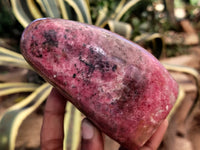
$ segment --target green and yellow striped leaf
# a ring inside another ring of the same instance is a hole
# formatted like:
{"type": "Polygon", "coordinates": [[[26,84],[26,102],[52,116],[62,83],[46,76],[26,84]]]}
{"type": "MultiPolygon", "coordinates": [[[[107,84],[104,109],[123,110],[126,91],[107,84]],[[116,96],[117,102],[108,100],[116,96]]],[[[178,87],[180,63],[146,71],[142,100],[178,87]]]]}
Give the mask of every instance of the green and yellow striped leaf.
{"type": "Polygon", "coordinates": [[[22,68],[32,69],[28,64],[26,61],[21,61],[17,59],[15,59],[11,57],[4,56],[0,56],[0,65],[5,66],[10,66],[22,68]]]}
{"type": "Polygon", "coordinates": [[[61,16],[61,15],[58,4],[56,0],[37,0],[38,4],[40,5],[46,16],[45,17],[60,18],[61,16]]]}
{"type": "Polygon", "coordinates": [[[22,55],[7,49],[2,47],[0,47],[0,65],[7,66],[11,66],[23,68],[30,69],[32,70],[32,66],[31,68],[30,66],[25,60],[22,55]]]}
{"type": "Polygon", "coordinates": [[[183,73],[185,73],[194,77],[196,84],[197,89],[197,93],[194,101],[192,106],[189,111],[187,115],[187,118],[185,119],[189,118],[189,117],[193,111],[196,105],[200,99],[200,79],[198,71],[192,68],[183,66],[172,65],[163,63],[163,65],[167,70],[172,71],[183,73]]]}
{"type": "Polygon", "coordinates": [[[175,113],[178,108],[182,102],[185,97],[185,92],[181,86],[179,86],[179,91],[177,99],[173,107],[167,117],[168,120],[170,120],[175,113]]]}
{"type": "Polygon", "coordinates": [[[108,24],[108,20],[115,20],[116,22],[115,17],[119,12],[120,12],[127,0],[121,0],[118,4],[116,8],[114,13],[110,14],[109,13],[108,9],[108,4],[106,3],[107,5],[106,5],[100,9],[96,20],[95,25],[103,28],[104,27],[108,24]]]}
{"type": "MultiPolygon", "coordinates": [[[[113,12],[110,16],[108,11],[108,7],[106,4],[99,12],[99,14],[96,21],[95,25],[98,26],[102,27],[102,28],[106,26],[107,25],[112,24],[108,21],[110,20],[114,20],[115,22],[119,22],[119,21],[126,12],[132,7],[140,1],[141,0],[121,0],[117,5],[116,10],[115,8],[114,14],[113,12]]],[[[130,33],[122,33],[125,35],[132,34],[130,33]]],[[[130,29],[130,28],[128,25],[127,27],[130,29]]],[[[124,29],[120,29],[121,31],[124,29]]],[[[127,37],[127,36],[124,36],[126,37],[127,37]]],[[[128,38],[129,37],[130,37],[129,35],[128,38]]]]}
{"type": "Polygon", "coordinates": [[[107,24],[108,20],[108,6],[104,6],[100,11],[99,9],[99,13],[96,20],[95,25],[96,26],[102,27],[102,28],[107,24]]]}
{"type": "Polygon", "coordinates": [[[72,19],[72,12],[70,7],[66,1],[64,0],[58,0],[58,2],[62,16],[63,19],[69,19],[67,20],[72,19]]]}
{"type": "Polygon", "coordinates": [[[150,47],[152,51],[151,52],[158,60],[161,56],[161,55],[165,53],[165,43],[162,35],[158,33],[148,34],[150,33],[145,33],[141,35],[134,38],[134,42],[139,43],[139,44],[144,43],[149,44],[150,47]]]}
{"type": "MultiPolygon", "coordinates": [[[[121,0],[118,4],[116,10],[115,8],[115,13],[112,15],[118,14],[122,9],[125,4],[126,4],[127,0],[121,0]]],[[[114,16],[113,15],[113,17],[114,17],[114,16]]]]}
{"type": "Polygon", "coordinates": [[[30,9],[29,11],[28,6],[26,2],[28,1],[24,0],[11,0],[11,4],[13,11],[14,14],[17,19],[24,28],[34,19],[30,12],[30,9]]]}
{"type": "Polygon", "coordinates": [[[48,83],[45,83],[38,88],[30,95],[26,98],[25,99],[9,108],[3,115],[1,118],[0,123],[0,149],[5,150],[14,150],[15,148],[15,141],[17,136],[18,130],[21,124],[26,117],[31,113],[38,108],[38,107],[47,97],[49,95],[52,88],[48,83]]]}
{"type": "Polygon", "coordinates": [[[108,23],[108,27],[110,30],[111,31],[116,33],[127,38],[128,39],[130,39],[132,34],[132,28],[130,24],[123,22],[121,22],[113,20],[109,20],[108,23]]]}
{"type": "Polygon", "coordinates": [[[34,18],[35,19],[42,18],[43,16],[38,7],[36,4],[36,1],[34,0],[26,0],[27,2],[28,8],[30,11],[30,12],[34,18]]]}
{"type": "Polygon", "coordinates": [[[91,16],[90,14],[90,10],[87,0],[65,0],[74,10],[77,16],[79,22],[83,22],[85,23],[92,24],[91,16]]]}
{"type": "Polygon", "coordinates": [[[0,96],[4,96],[6,95],[18,93],[23,92],[31,92],[35,90],[37,88],[38,88],[39,85],[31,83],[15,82],[17,83],[0,83],[0,96]]]}
{"type": "Polygon", "coordinates": [[[127,0],[129,1],[125,0],[121,0],[121,1],[118,6],[115,12],[115,15],[113,17],[114,20],[119,21],[127,11],[140,1],[142,0],[127,0]]]}
{"type": "Polygon", "coordinates": [[[0,56],[6,56],[10,57],[24,61],[24,57],[20,54],[10,50],[3,47],[0,47],[0,56]]]}
{"type": "Polygon", "coordinates": [[[66,112],[64,122],[64,132],[65,134],[63,144],[63,149],[66,150],[77,150],[79,146],[80,142],[80,138],[81,132],[80,130],[81,126],[81,120],[82,120],[81,116],[81,112],[74,106],[69,102],[68,101],[66,108],[66,112]]]}

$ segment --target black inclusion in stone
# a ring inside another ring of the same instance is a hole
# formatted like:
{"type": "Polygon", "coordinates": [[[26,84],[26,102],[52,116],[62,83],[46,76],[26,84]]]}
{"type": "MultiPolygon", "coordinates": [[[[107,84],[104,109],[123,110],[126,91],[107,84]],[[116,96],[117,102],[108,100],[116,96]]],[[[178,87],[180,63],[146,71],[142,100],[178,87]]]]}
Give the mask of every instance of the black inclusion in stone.
{"type": "Polygon", "coordinates": [[[112,69],[113,73],[117,68],[117,65],[113,65],[112,69]]]}
{"type": "Polygon", "coordinates": [[[43,45],[47,45],[46,44],[50,46],[58,47],[57,32],[54,30],[49,30],[44,32],[44,37],[46,41],[43,42],[43,45]]]}
{"type": "Polygon", "coordinates": [[[73,78],[76,78],[76,74],[73,74],[73,78]]]}

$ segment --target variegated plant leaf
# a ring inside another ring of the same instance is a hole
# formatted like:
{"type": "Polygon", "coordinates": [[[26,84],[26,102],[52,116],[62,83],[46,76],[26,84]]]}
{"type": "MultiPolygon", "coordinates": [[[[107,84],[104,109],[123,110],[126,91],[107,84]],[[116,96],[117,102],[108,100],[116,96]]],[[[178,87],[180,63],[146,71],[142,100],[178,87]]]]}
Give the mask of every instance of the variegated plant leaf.
{"type": "Polygon", "coordinates": [[[180,105],[185,97],[185,92],[181,86],[179,86],[179,90],[177,99],[173,107],[167,117],[168,120],[170,120],[180,105]]]}
{"type": "Polygon", "coordinates": [[[0,56],[0,65],[5,66],[11,66],[15,67],[24,68],[31,69],[31,67],[25,62],[27,61],[21,61],[17,59],[11,57],[5,56],[0,56]]]}
{"type": "Polygon", "coordinates": [[[7,66],[11,66],[23,68],[30,69],[32,70],[32,66],[31,68],[30,66],[25,60],[22,55],[7,49],[2,47],[0,47],[0,65],[7,66]]]}
{"type": "Polygon", "coordinates": [[[45,17],[60,18],[61,16],[61,15],[58,4],[56,0],[37,0],[38,4],[40,5],[46,16],[45,17]]]}
{"type": "Polygon", "coordinates": [[[63,149],[66,150],[77,150],[79,146],[80,142],[80,136],[81,120],[82,120],[81,116],[81,112],[74,106],[69,102],[68,101],[66,108],[66,112],[64,122],[64,132],[65,134],[63,144],[63,149]]]}
{"type": "Polygon", "coordinates": [[[28,7],[30,11],[30,12],[34,18],[35,19],[42,18],[43,16],[38,7],[36,4],[36,1],[34,0],[26,0],[27,2],[28,7]]]}
{"type": "Polygon", "coordinates": [[[20,54],[15,52],[3,47],[0,47],[0,56],[6,56],[10,57],[24,61],[24,57],[20,54]]]}
{"type": "Polygon", "coordinates": [[[197,103],[200,99],[200,79],[198,71],[192,68],[183,66],[172,65],[163,63],[163,65],[167,70],[172,71],[183,73],[185,73],[194,77],[196,84],[197,89],[197,93],[194,101],[193,104],[188,113],[186,119],[189,118],[189,117],[193,111],[197,103]]]}
{"type": "Polygon", "coordinates": [[[101,10],[99,10],[99,13],[96,20],[95,25],[96,26],[102,27],[102,28],[107,24],[108,20],[108,7],[106,4],[104,7],[103,6],[101,10]]]}
{"type": "Polygon", "coordinates": [[[15,142],[19,128],[24,119],[31,113],[38,108],[38,107],[47,97],[50,93],[52,87],[47,83],[45,83],[38,88],[29,96],[23,100],[9,108],[3,115],[1,118],[0,123],[0,149],[3,150],[14,150],[15,148],[15,142]]]}
{"type": "MultiPolygon", "coordinates": [[[[108,7],[106,4],[99,12],[99,14],[96,21],[95,25],[98,26],[102,27],[102,28],[106,26],[107,25],[112,24],[114,24],[108,21],[111,20],[115,20],[113,21],[112,22],[116,21],[114,22],[119,22],[119,21],[124,14],[139,1],[141,0],[121,0],[117,5],[117,6],[115,10],[112,14],[109,14],[108,7]]],[[[130,37],[131,32],[127,34],[126,32],[124,33],[122,34],[124,35],[129,35],[124,37],[130,37]]],[[[130,28],[129,24],[126,28],[129,27],[127,28],[131,29],[130,28]]],[[[120,29],[121,31],[124,29],[120,29]]],[[[124,30],[127,31],[126,29],[124,30]]]]}
{"type": "Polygon", "coordinates": [[[121,4],[117,6],[120,8],[115,9],[118,11],[116,11],[114,16],[113,17],[114,20],[119,21],[127,11],[140,1],[142,0],[126,0],[126,2],[123,0],[120,1],[122,2],[118,4],[121,4]]]}
{"type": "Polygon", "coordinates": [[[37,88],[38,88],[39,85],[31,83],[16,82],[14,83],[0,83],[0,96],[2,96],[16,93],[23,92],[31,92],[35,90],[37,88]]]}
{"type": "Polygon", "coordinates": [[[77,16],[78,20],[78,21],[90,24],[92,24],[92,22],[90,12],[89,6],[87,0],[65,0],[74,10],[77,16]]]}
{"type": "Polygon", "coordinates": [[[128,39],[130,39],[132,34],[132,28],[130,24],[123,22],[121,22],[113,20],[109,20],[108,22],[108,26],[110,30],[111,31],[123,36],[127,38],[128,39]]]}
{"type": "Polygon", "coordinates": [[[86,4],[87,2],[88,7],[90,7],[90,3],[89,0],[86,0],[86,4]]]}
{"type": "Polygon", "coordinates": [[[115,14],[119,13],[125,4],[126,4],[127,0],[121,0],[118,4],[116,9],[115,10],[115,14]]]}
{"type": "Polygon", "coordinates": [[[64,19],[68,19],[68,20],[72,19],[72,9],[71,11],[72,7],[71,9],[70,7],[66,1],[64,0],[58,0],[58,2],[61,12],[63,20],[64,19]]]}
{"type": "Polygon", "coordinates": [[[11,4],[13,11],[14,14],[17,19],[23,27],[29,26],[28,25],[33,19],[33,18],[28,8],[27,4],[25,0],[11,0],[11,4]]]}
{"type": "Polygon", "coordinates": [[[121,0],[117,5],[117,6],[114,13],[110,14],[109,13],[108,5],[107,2],[105,6],[100,9],[96,20],[95,25],[103,28],[104,27],[108,24],[108,20],[116,20],[114,19],[116,15],[120,12],[127,0],[121,0]]]}
{"type": "Polygon", "coordinates": [[[142,34],[134,38],[134,42],[135,42],[142,45],[141,43],[144,43],[149,44],[149,45],[151,49],[151,53],[158,59],[165,53],[165,43],[162,35],[158,33],[148,34],[150,33],[145,33],[143,34],[142,34]]]}

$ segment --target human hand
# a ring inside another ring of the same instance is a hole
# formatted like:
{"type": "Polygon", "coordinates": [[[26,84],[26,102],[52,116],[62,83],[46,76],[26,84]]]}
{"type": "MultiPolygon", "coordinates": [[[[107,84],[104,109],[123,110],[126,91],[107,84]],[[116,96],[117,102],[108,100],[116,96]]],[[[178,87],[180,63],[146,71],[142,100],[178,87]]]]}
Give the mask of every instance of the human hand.
{"type": "MultiPolygon", "coordinates": [[[[59,92],[54,89],[53,89],[47,100],[46,104],[44,117],[43,124],[41,132],[41,149],[44,150],[63,150],[63,145],[64,133],[63,129],[65,109],[66,103],[66,98],[59,94],[59,92]]],[[[81,145],[81,150],[104,150],[104,145],[102,133],[87,119],[82,120],[81,130],[82,134],[81,145]]],[[[156,150],[159,146],[162,140],[168,126],[168,122],[166,119],[160,126],[155,133],[140,150],[156,150]]],[[[128,150],[126,149],[122,147],[121,146],[119,150],[128,150]]]]}

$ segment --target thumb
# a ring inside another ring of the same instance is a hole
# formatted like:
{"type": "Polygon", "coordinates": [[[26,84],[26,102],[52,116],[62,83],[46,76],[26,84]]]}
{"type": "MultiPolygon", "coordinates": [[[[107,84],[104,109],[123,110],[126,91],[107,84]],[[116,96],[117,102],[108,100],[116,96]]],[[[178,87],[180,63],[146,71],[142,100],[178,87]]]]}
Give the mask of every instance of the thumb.
{"type": "Polygon", "coordinates": [[[103,138],[102,135],[98,129],[87,119],[83,119],[81,127],[81,132],[82,136],[81,143],[81,150],[103,150],[104,148],[103,138]]]}

